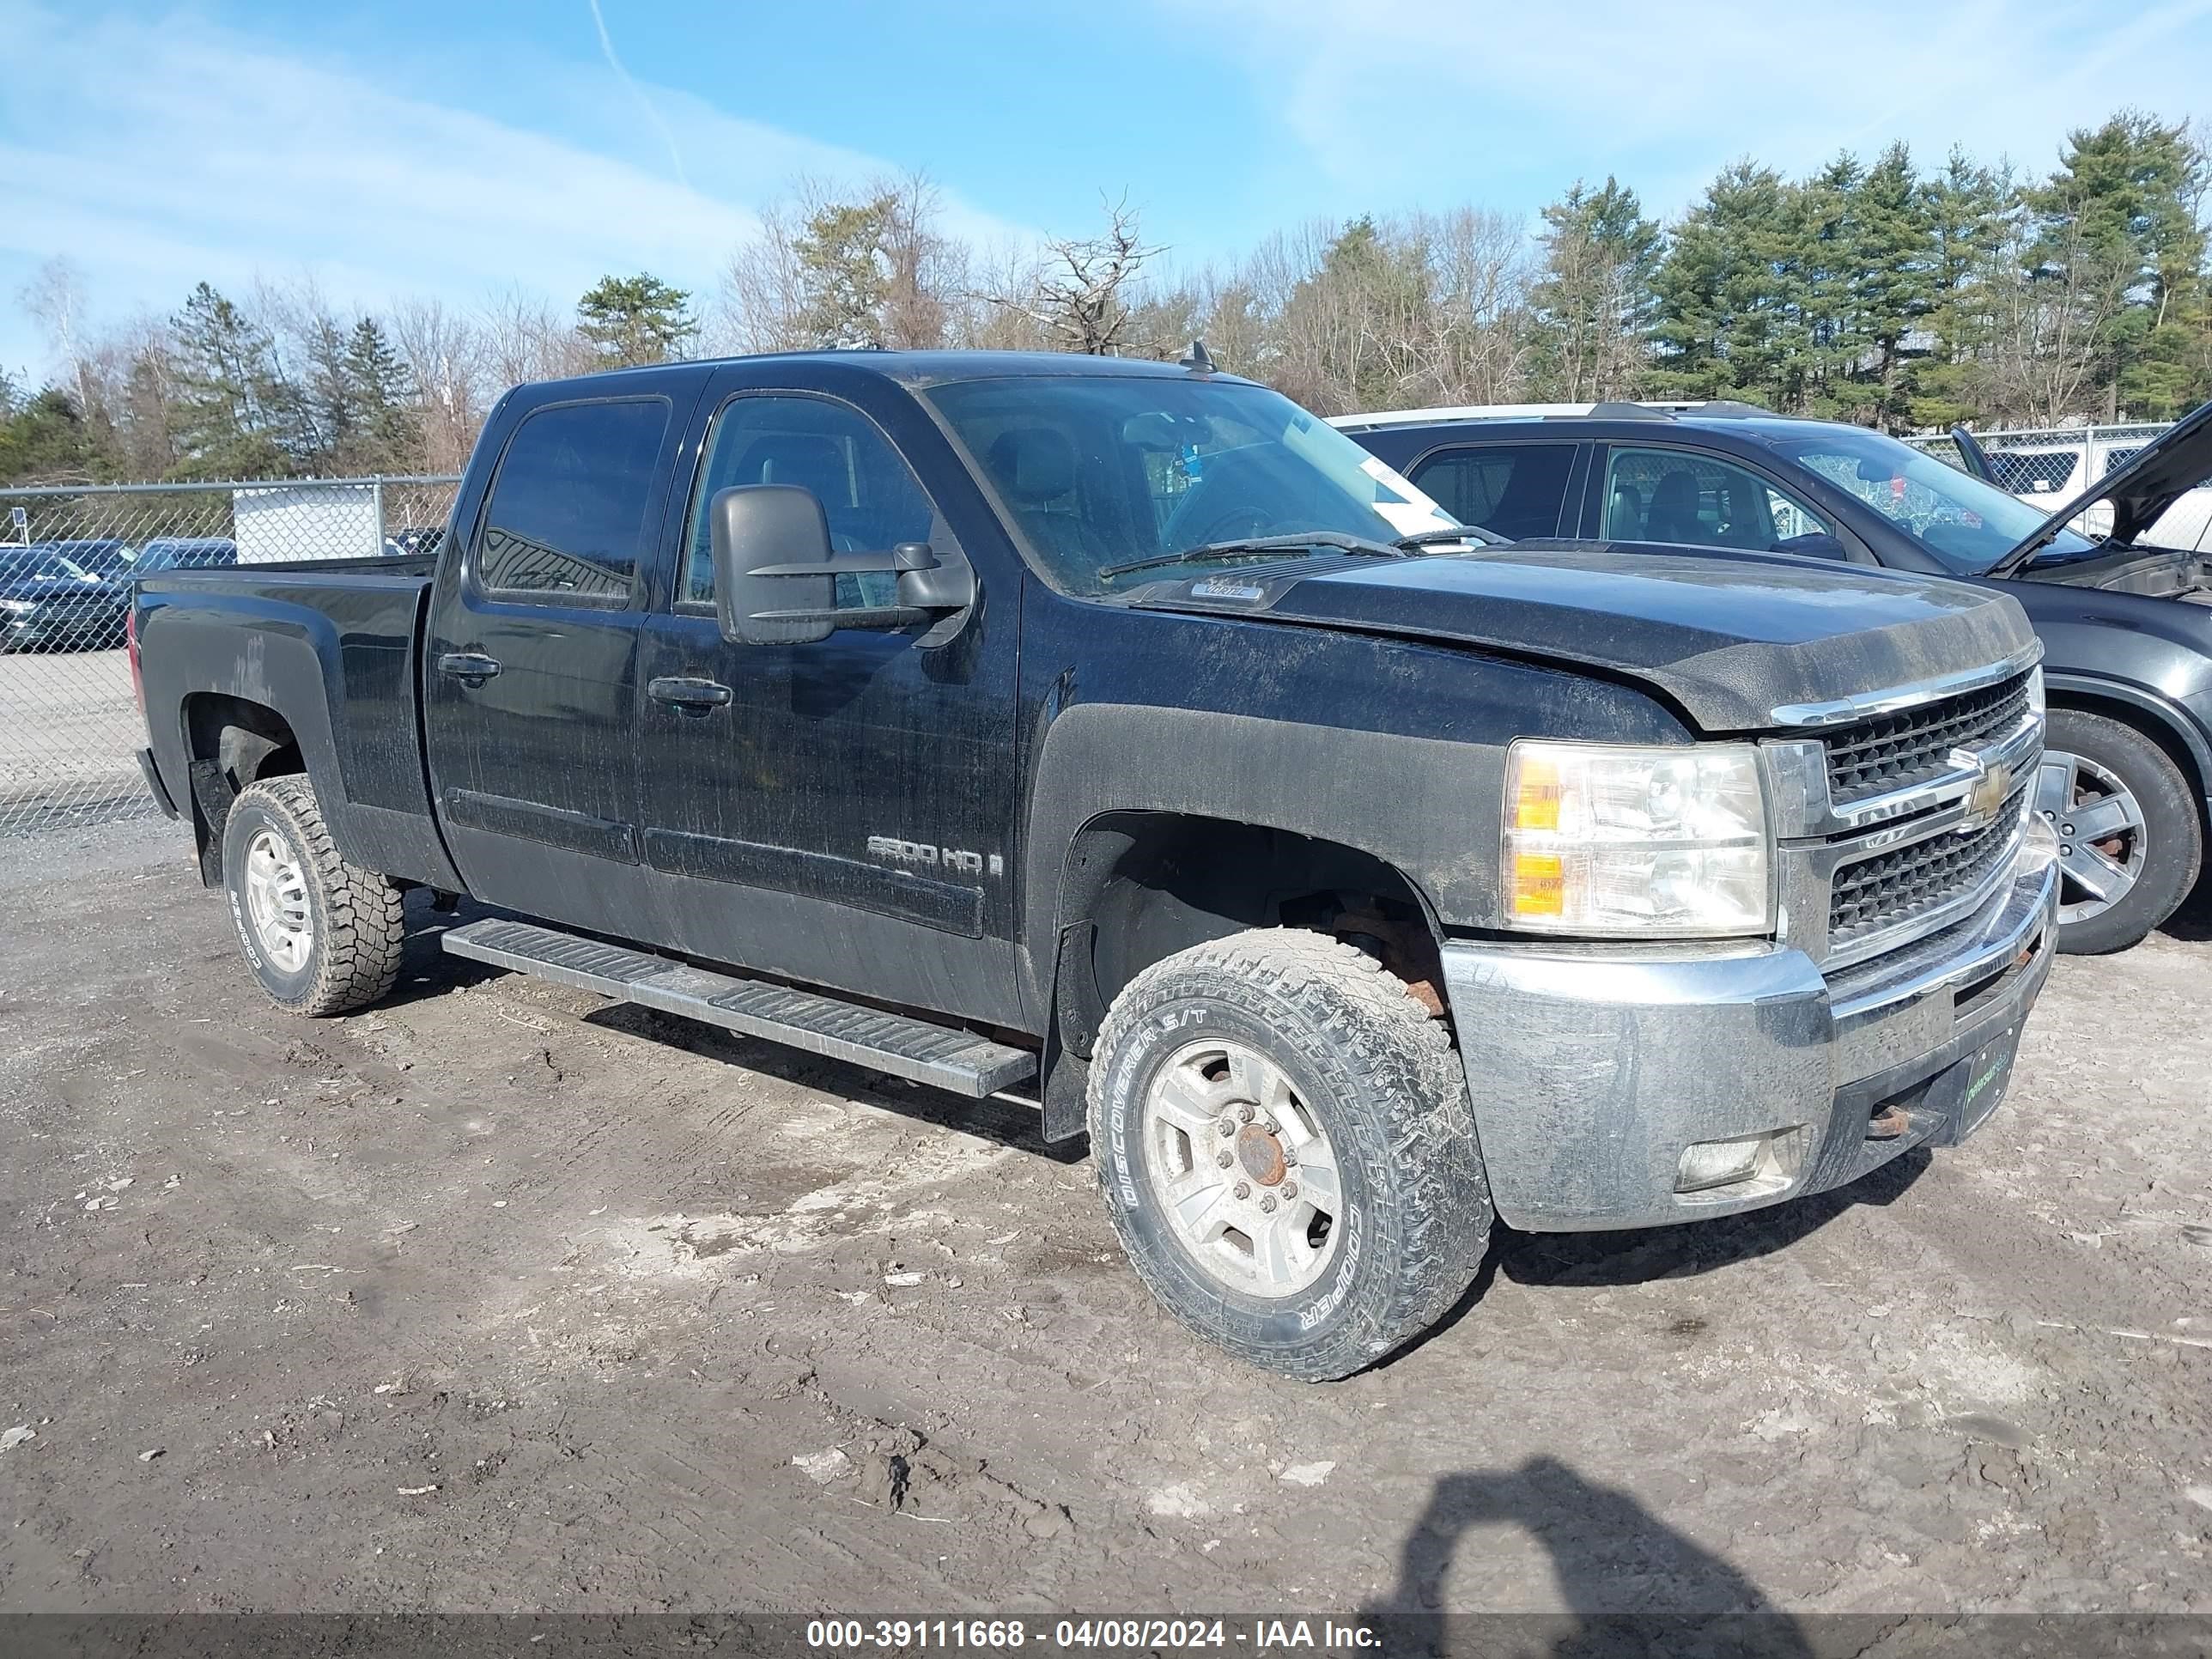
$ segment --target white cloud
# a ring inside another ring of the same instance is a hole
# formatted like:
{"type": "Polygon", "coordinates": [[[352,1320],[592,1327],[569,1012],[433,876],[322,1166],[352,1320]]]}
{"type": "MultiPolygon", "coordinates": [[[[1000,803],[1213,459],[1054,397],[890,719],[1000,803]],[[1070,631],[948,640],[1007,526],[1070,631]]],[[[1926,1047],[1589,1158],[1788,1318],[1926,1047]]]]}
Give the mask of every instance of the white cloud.
{"type": "MultiPolygon", "coordinates": [[[[428,293],[465,302],[519,284],[564,305],[604,273],[648,270],[681,286],[708,290],[731,252],[757,224],[755,212],[799,173],[845,179],[885,171],[885,162],[728,115],[690,95],[637,85],[665,123],[648,129],[629,99],[610,98],[607,69],[510,57],[510,103],[545,112],[546,131],[416,94],[405,76],[365,63],[314,59],[185,15],[150,21],[70,14],[0,0],[0,37],[10,41],[9,71],[0,94],[0,280],[11,290],[46,257],[65,253],[86,271],[95,310],[110,316],[144,307],[173,311],[198,280],[241,288],[260,273],[283,279],[305,270],[339,304],[379,306],[398,295],[428,293]],[[679,146],[695,185],[676,177],[668,153],[679,146]]],[[[7,294],[0,292],[0,364],[38,363],[43,352],[7,294]]],[[[955,229],[1011,231],[956,198],[946,204],[955,229]]]]}
{"type": "Polygon", "coordinates": [[[1567,9],[1451,0],[1161,0],[1186,27],[1243,64],[1336,196],[1433,204],[1485,197],[1516,204],[1547,198],[1575,178],[1615,173],[1663,211],[1681,208],[1722,164],[1747,154],[1796,174],[1848,147],[1865,155],[1900,137],[1931,163],[1956,142],[1986,161],[2007,153],[2027,167],[2049,167],[2066,131],[2132,104],[2179,116],[2203,109],[2211,0],[2171,0],[2127,16],[2108,0],[1861,0],[1842,4],[1774,6],[1730,0],[1585,0],[1567,9]]]}

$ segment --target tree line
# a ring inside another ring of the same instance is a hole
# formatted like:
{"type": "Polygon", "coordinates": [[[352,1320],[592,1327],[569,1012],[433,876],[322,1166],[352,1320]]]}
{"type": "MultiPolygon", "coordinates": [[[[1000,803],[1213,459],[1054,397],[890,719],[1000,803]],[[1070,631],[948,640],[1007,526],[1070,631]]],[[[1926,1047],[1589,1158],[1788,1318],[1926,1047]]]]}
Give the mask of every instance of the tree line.
{"type": "Polygon", "coordinates": [[[45,327],[58,371],[42,388],[0,374],[0,482],[96,482],[458,471],[496,396],[516,381],[708,353],[834,348],[1000,348],[1172,356],[1201,336],[1215,361],[1329,415],[1392,406],[1644,398],[1727,398],[1898,430],[2174,416],[2212,395],[2212,275],[2207,268],[2208,142],[2191,125],[2130,110],[2070,135],[2051,173],[2033,175],[1956,150],[1931,169],[1897,143],[1865,160],[1846,153],[1801,179],[1748,159],[1726,166],[1674,223],[1662,224],[1618,178],[1575,183],[1530,224],[1480,207],[1313,222],[1277,232],[1237,260],[1175,270],[1127,201],[1104,201],[1091,233],[996,249],[952,236],[937,187],[920,173],[847,187],[803,180],[770,209],[709,294],[691,294],[649,274],[603,278],[568,313],[516,289],[468,310],[433,299],[399,299],[376,314],[341,312],[307,283],[228,295],[202,282],[173,313],[92,330],[82,281],[64,257],[51,261],[21,299],[45,327]]]}

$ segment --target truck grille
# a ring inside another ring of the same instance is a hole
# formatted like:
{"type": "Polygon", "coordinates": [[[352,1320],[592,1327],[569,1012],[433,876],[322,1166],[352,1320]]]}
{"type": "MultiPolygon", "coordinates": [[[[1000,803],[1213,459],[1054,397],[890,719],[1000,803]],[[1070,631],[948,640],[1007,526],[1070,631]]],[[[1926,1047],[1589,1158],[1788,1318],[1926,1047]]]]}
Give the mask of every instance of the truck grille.
{"type": "Polygon", "coordinates": [[[1954,748],[1983,745],[2010,732],[2027,709],[2029,672],[2024,672],[1998,684],[1824,732],[1832,802],[1839,808],[1939,776],[1949,769],[1946,757],[1954,748]]]}
{"type": "Polygon", "coordinates": [[[1891,927],[1930,913],[1986,884],[2009,854],[2019,827],[2027,792],[2025,785],[2013,793],[1992,821],[1970,832],[1941,834],[1844,866],[1837,871],[1831,890],[1827,944],[1832,953],[1891,927]]]}

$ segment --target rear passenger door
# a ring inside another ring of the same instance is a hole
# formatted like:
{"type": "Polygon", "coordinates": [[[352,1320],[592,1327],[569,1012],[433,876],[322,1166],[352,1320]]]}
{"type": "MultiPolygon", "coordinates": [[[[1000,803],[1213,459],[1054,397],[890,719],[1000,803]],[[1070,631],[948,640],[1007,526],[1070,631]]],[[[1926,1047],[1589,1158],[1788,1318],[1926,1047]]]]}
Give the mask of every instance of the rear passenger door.
{"type": "Polygon", "coordinates": [[[1420,459],[1409,471],[1409,479],[1460,520],[1517,541],[1572,533],[1571,524],[1563,525],[1583,447],[1571,441],[1468,443],[1436,450],[1420,459]]]}
{"type": "Polygon", "coordinates": [[[669,481],[697,383],[696,375],[637,376],[617,395],[542,403],[514,419],[460,556],[442,562],[425,636],[424,708],[432,787],[447,842],[471,894],[485,902],[608,933],[634,933],[645,894],[635,813],[640,576],[661,544],[669,481]]]}

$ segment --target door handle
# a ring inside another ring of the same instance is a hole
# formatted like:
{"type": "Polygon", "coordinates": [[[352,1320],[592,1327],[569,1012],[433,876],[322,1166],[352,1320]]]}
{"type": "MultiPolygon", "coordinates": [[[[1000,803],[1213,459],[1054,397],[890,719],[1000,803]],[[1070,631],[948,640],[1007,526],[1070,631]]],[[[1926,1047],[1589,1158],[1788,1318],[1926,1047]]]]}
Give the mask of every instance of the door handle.
{"type": "Polygon", "coordinates": [[[684,677],[656,678],[648,682],[647,693],[653,700],[674,706],[679,713],[693,716],[702,716],[714,708],[731,704],[733,695],[729,685],[702,678],[684,677]]]}
{"type": "Polygon", "coordinates": [[[437,667],[441,673],[472,689],[479,687],[501,672],[501,665],[496,659],[479,653],[446,653],[437,659],[437,667]]]}

